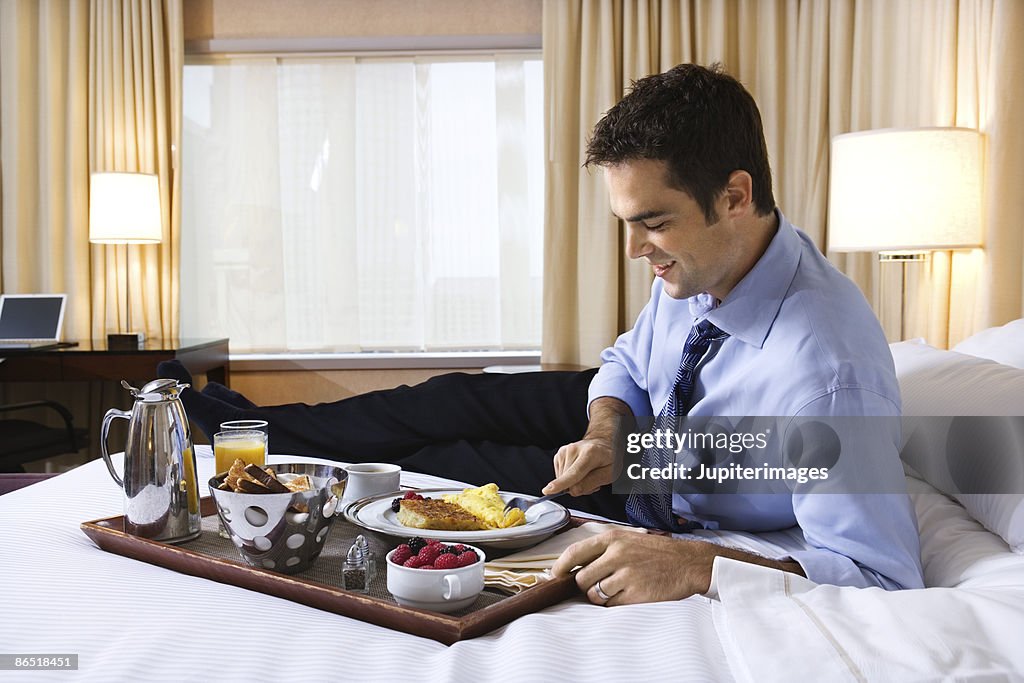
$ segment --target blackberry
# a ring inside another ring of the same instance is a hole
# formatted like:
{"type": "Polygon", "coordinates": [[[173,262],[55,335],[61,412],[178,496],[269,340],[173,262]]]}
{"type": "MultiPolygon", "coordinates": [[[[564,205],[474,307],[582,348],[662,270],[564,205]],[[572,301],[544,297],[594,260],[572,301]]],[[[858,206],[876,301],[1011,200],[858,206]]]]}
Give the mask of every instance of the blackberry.
{"type": "Polygon", "coordinates": [[[449,553],[458,556],[463,552],[456,547],[458,546],[448,545],[444,546],[441,552],[444,553],[449,553]]]}
{"type": "Polygon", "coordinates": [[[402,498],[394,498],[391,503],[391,508],[392,512],[397,513],[400,511],[401,503],[402,498]]]}
{"type": "Polygon", "coordinates": [[[426,541],[420,537],[413,537],[406,542],[410,549],[413,554],[417,555],[421,549],[427,545],[426,541]]]}

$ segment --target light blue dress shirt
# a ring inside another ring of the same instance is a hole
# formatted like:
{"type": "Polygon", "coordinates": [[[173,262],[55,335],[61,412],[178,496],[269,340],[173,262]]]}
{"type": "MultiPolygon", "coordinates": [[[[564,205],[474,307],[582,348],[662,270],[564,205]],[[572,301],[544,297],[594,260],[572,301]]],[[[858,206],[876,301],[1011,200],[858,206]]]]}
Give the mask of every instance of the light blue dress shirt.
{"type": "Polygon", "coordinates": [[[673,512],[710,528],[759,532],[799,526],[812,550],[790,553],[808,577],[818,583],[891,589],[923,587],[918,531],[899,456],[900,395],[891,355],[880,326],[859,289],[821,254],[812,241],[777,212],[779,227],[763,256],[716,308],[710,294],[679,301],[664,293],[662,279],[655,278],[651,298],[632,328],[601,354],[603,364],[590,385],[589,400],[611,396],[625,401],[637,416],[657,415],[668,401],[688,331],[704,316],[731,336],[714,347],[699,365],[688,416],[772,416],[805,417],[878,416],[890,418],[868,423],[870,428],[840,431],[845,478],[839,492],[820,493],[765,484],[764,493],[704,494],[674,492],[673,512]]]}

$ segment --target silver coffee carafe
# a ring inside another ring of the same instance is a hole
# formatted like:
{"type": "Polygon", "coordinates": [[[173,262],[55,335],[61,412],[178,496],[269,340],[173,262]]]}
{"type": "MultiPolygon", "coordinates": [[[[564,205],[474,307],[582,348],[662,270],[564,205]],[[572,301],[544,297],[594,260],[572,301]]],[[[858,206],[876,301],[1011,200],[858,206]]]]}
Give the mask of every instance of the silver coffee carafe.
{"type": "Polygon", "coordinates": [[[122,381],[121,385],[130,391],[135,401],[131,411],[111,409],[104,416],[101,432],[101,452],[112,477],[123,488],[125,500],[124,531],[128,534],[171,543],[186,541],[199,536],[201,529],[198,483],[193,445],[187,417],[178,394],[190,385],[171,379],[156,379],[137,389],[122,381]],[[116,472],[107,448],[108,432],[112,421],[119,418],[128,420],[128,435],[125,447],[123,480],[116,472]]]}

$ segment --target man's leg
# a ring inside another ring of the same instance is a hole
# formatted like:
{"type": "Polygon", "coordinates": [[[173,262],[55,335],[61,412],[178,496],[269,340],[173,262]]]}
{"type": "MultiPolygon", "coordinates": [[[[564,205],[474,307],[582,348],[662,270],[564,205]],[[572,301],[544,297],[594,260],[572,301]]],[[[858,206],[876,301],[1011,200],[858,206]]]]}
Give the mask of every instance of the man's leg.
{"type": "MultiPolygon", "coordinates": [[[[596,369],[582,372],[553,372],[471,375],[459,373],[444,374],[415,386],[373,392],[330,403],[314,405],[298,404],[262,407],[243,407],[244,403],[234,405],[204,392],[187,390],[180,395],[188,414],[210,438],[222,421],[242,419],[263,419],[269,422],[271,448],[275,452],[353,461],[397,460],[414,454],[428,446],[459,441],[476,442],[488,441],[515,446],[533,446],[551,450],[581,438],[587,426],[587,389],[596,369]]],[[[179,362],[160,363],[158,374],[191,383],[191,378],[179,362]]]]}
{"type": "Polygon", "coordinates": [[[203,389],[203,393],[239,408],[257,408],[256,404],[249,400],[241,394],[223,385],[216,382],[208,382],[203,389]]]}
{"type": "MultiPolygon", "coordinates": [[[[561,372],[468,375],[459,373],[441,375],[414,387],[403,386],[313,406],[302,404],[256,407],[243,396],[220,385],[209,385],[201,392],[187,390],[181,394],[187,413],[209,437],[218,430],[220,422],[235,419],[264,419],[269,422],[273,452],[349,461],[393,461],[410,470],[479,485],[494,482],[502,489],[536,495],[554,477],[553,456],[558,447],[582,438],[587,426],[586,408],[588,387],[596,369],[577,373],[561,372]]],[[[571,507],[625,522],[624,500],[606,487],[593,495],[561,501],[571,507]]],[[[191,378],[180,363],[168,362],[159,367],[158,374],[191,384],[191,378]]]]}

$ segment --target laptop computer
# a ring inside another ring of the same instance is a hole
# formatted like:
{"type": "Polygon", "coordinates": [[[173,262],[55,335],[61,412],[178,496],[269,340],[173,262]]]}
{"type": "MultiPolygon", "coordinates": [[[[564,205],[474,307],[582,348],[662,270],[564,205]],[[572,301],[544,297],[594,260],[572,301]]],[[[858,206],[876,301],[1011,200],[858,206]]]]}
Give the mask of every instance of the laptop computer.
{"type": "Polygon", "coordinates": [[[67,294],[2,294],[0,298],[0,349],[34,349],[60,346],[67,294]]]}

